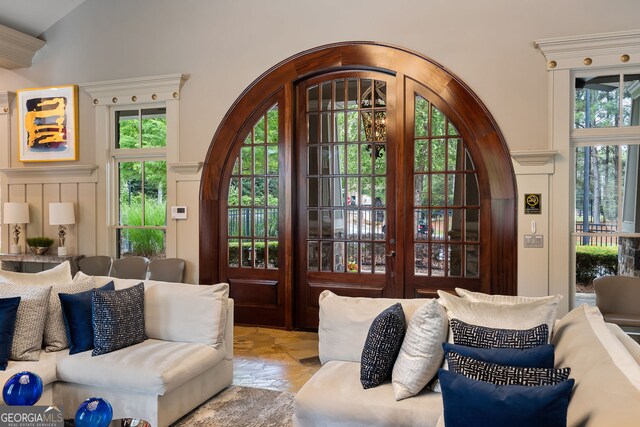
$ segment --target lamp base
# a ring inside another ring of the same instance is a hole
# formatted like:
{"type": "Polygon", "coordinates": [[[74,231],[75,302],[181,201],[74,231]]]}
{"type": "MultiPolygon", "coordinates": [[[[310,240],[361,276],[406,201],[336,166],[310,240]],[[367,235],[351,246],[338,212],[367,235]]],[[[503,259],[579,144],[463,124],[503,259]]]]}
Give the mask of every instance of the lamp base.
{"type": "Polygon", "coordinates": [[[58,254],[60,256],[64,256],[68,255],[67,247],[61,246],[57,248],[58,254]]]}
{"type": "Polygon", "coordinates": [[[10,247],[10,254],[20,254],[22,253],[22,249],[20,245],[11,244],[10,247]]]}

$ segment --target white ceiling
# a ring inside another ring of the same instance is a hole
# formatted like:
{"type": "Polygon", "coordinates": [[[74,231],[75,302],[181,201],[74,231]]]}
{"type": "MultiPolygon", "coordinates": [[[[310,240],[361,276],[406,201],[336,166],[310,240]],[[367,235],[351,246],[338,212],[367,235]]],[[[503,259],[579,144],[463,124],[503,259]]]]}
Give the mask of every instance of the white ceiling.
{"type": "Polygon", "coordinates": [[[0,0],[0,24],[34,37],[37,37],[70,12],[86,0],[0,0]]]}

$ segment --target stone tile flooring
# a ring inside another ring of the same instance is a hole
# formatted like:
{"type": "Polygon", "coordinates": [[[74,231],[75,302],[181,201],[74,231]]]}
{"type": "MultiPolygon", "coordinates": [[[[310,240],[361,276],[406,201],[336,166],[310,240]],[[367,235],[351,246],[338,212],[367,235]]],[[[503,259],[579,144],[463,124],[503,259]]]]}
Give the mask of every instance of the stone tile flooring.
{"type": "Polygon", "coordinates": [[[234,373],[233,384],[243,386],[293,392],[297,392],[302,386],[320,367],[318,356],[318,333],[294,331],[287,331],[256,327],[234,326],[234,373]]]}

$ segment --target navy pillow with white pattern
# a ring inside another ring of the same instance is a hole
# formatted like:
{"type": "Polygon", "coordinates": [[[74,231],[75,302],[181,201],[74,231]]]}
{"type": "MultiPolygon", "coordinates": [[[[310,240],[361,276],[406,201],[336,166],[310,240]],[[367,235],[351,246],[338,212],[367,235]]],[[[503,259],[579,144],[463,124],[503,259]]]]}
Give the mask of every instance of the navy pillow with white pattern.
{"type": "Polygon", "coordinates": [[[543,345],[548,343],[549,331],[547,324],[542,324],[533,328],[524,330],[510,329],[502,329],[485,327],[469,324],[455,318],[450,321],[454,344],[480,348],[507,348],[528,349],[543,345]]]}
{"type": "Polygon", "coordinates": [[[403,341],[406,328],[406,322],[404,312],[400,303],[397,303],[386,309],[373,320],[368,333],[363,350],[361,360],[361,382],[364,389],[372,388],[381,384],[391,376],[394,364],[403,341]]]}
{"type": "Polygon", "coordinates": [[[553,369],[505,366],[481,361],[450,351],[445,354],[449,370],[462,375],[470,379],[482,381],[498,385],[513,385],[528,386],[532,387],[536,386],[555,385],[563,381],[567,380],[570,374],[570,368],[553,369]]]}
{"type": "Polygon", "coordinates": [[[96,289],[92,295],[92,320],[94,331],[94,348],[92,352],[92,356],[104,354],[139,343],[147,339],[145,332],[144,313],[144,282],[126,289],[112,291],[96,289]]]}

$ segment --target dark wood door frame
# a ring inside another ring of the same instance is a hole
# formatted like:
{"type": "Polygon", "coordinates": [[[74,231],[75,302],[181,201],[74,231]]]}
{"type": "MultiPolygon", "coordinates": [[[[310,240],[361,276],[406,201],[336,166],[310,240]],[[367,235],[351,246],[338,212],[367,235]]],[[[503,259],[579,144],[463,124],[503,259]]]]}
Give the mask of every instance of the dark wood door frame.
{"type": "MultiPolygon", "coordinates": [[[[209,284],[227,280],[221,275],[220,252],[224,245],[221,217],[224,206],[225,185],[224,172],[235,159],[233,145],[237,143],[241,131],[258,106],[278,91],[284,91],[285,103],[293,104],[293,83],[313,75],[338,70],[374,69],[405,76],[427,87],[438,99],[445,114],[456,114],[458,127],[465,129],[468,146],[479,175],[486,179],[486,209],[481,213],[488,216],[489,229],[483,229],[483,233],[489,236],[482,249],[490,252],[491,265],[483,269],[481,280],[488,285],[491,293],[516,294],[517,288],[516,183],[508,148],[494,119],[479,98],[459,79],[440,65],[426,57],[403,48],[373,42],[345,42],[318,47],[295,55],[274,66],[253,82],[232,105],[220,124],[211,142],[205,159],[200,188],[200,238],[199,283],[209,284]]],[[[293,277],[289,271],[284,277],[283,303],[287,308],[292,305],[293,277]]],[[[293,237],[291,217],[286,223],[289,228],[282,235],[285,240],[283,258],[291,263],[293,246],[285,241],[293,237]]],[[[284,119],[285,145],[292,146],[293,113],[289,110],[284,119]]],[[[290,312],[281,327],[290,329],[294,325],[290,312]]],[[[289,152],[289,159],[293,161],[293,154],[289,152]]],[[[284,215],[291,215],[290,208],[284,215]]],[[[408,153],[397,153],[400,157],[408,153]]],[[[287,168],[295,167],[288,163],[287,168]]]]}

